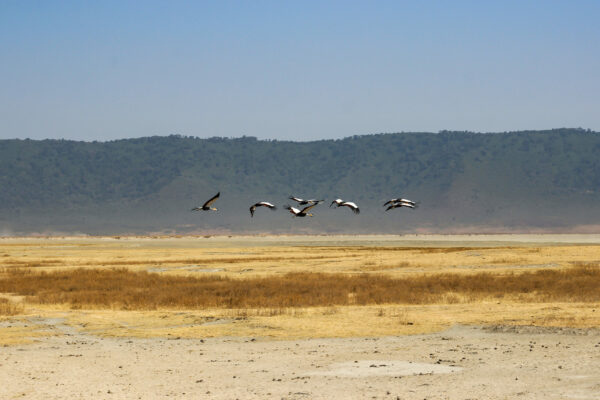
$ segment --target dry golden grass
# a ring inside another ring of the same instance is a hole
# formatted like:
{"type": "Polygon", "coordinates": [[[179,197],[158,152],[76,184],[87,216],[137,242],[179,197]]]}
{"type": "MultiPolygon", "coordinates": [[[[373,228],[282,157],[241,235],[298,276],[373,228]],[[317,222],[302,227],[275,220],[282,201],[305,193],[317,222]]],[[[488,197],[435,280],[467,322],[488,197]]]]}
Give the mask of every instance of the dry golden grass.
{"type": "Polygon", "coordinates": [[[291,273],[281,276],[258,277],[241,280],[218,276],[188,277],[163,275],[124,269],[79,269],[58,271],[49,273],[20,269],[3,269],[0,279],[0,292],[29,296],[28,301],[46,304],[69,304],[72,308],[85,307],[115,308],[137,310],[150,310],[160,308],[203,308],[212,307],[235,308],[262,308],[315,307],[339,305],[403,304],[422,304],[476,302],[492,299],[510,298],[525,302],[595,302],[600,301],[600,265],[582,264],[568,269],[538,271],[498,275],[490,273],[466,274],[450,273],[399,278],[382,275],[364,274],[291,273]]]}
{"type": "Polygon", "coordinates": [[[49,328],[42,324],[27,323],[25,324],[12,322],[5,326],[0,326],[0,346],[23,344],[31,343],[40,338],[51,336],[55,333],[46,329],[49,328]]]}
{"type": "Polygon", "coordinates": [[[483,271],[498,273],[526,271],[551,267],[566,267],[575,262],[591,262],[600,261],[600,245],[571,245],[533,246],[527,243],[517,246],[464,246],[448,247],[453,243],[445,243],[443,247],[432,247],[424,241],[425,247],[339,245],[310,247],[302,245],[295,246],[293,238],[281,238],[280,242],[270,241],[263,242],[257,238],[239,247],[239,241],[230,244],[228,238],[214,239],[126,239],[98,238],[94,239],[34,240],[0,240],[0,267],[19,268],[33,268],[43,271],[80,268],[103,268],[122,267],[134,270],[158,270],[164,274],[187,276],[210,273],[215,269],[220,276],[248,278],[293,272],[366,273],[384,273],[394,277],[411,276],[417,273],[439,274],[450,271],[471,274],[483,271]]]}
{"type": "Polygon", "coordinates": [[[13,302],[6,298],[0,297],[0,316],[13,316],[19,314],[23,311],[23,307],[22,305],[13,303],[13,302]]]}
{"type": "MultiPolygon", "coordinates": [[[[521,303],[506,301],[495,301],[472,304],[395,305],[312,307],[308,308],[281,310],[273,316],[261,309],[223,309],[139,311],[105,310],[71,310],[67,319],[68,324],[90,334],[125,337],[166,337],[199,338],[226,336],[253,337],[266,337],[284,339],[323,337],[357,337],[417,334],[443,330],[455,324],[476,325],[532,325],[550,327],[566,327],[587,328],[600,326],[600,303],[521,303]]],[[[50,316],[64,316],[64,312],[55,315],[49,310],[50,316]]]]}
{"type": "MultiPolygon", "coordinates": [[[[366,336],[418,333],[441,329],[454,323],[477,324],[527,324],[583,327],[600,326],[598,267],[600,263],[600,246],[594,244],[576,245],[565,243],[497,242],[469,240],[459,242],[398,239],[394,237],[263,237],[157,238],[103,238],[0,239],[0,295],[11,293],[8,301],[0,301],[2,319],[27,321],[33,316],[66,318],[69,324],[92,333],[122,336],[165,336],[198,337],[228,335],[239,336],[301,337],[366,336]]],[[[0,338],[16,334],[18,328],[0,328],[0,338]]]]}

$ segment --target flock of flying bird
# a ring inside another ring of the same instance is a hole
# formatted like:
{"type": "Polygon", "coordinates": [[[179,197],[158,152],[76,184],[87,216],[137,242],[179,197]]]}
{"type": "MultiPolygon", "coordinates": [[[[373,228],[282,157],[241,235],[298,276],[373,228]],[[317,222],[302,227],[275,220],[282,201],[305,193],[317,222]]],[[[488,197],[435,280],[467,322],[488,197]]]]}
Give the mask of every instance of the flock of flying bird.
{"type": "MultiPolygon", "coordinates": [[[[305,200],[294,196],[290,196],[289,199],[297,202],[299,206],[306,206],[301,209],[289,205],[285,205],[284,208],[286,209],[296,217],[314,216],[309,212],[313,207],[325,201],[315,199],[305,200]]],[[[404,198],[393,198],[382,205],[387,207],[385,211],[397,208],[405,207],[407,208],[414,209],[418,207],[418,203],[404,198]]],[[[343,207],[347,207],[352,210],[355,214],[359,214],[361,209],[353,202],[343,200],[338,198],[333,201],[330,205],[331,208],[334,204],[336,208],[343,207]]],[[[192,211],[217,211],[218,209],[210,206],[220,197],[220,192],[205,202],[202,206],[193,208],[192,211]]],[[[249,209],[251,217],[253,217],[256,209],[259,207],[265,207],[276,211],[276,206],[269,202],[262,201],[254,204],[249,209]]]]}

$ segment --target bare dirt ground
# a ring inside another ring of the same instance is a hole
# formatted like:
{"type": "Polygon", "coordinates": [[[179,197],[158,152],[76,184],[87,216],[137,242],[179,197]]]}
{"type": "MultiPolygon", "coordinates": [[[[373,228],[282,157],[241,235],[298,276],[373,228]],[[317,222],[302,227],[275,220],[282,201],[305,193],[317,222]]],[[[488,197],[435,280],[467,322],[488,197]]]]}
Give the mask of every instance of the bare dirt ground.
{"type": "Polygon", "coordinates": [[[600,331],[533,327],[478,327],[456,326],[440,333],[374,338],[315,339],[279,341],[251,338],[172,339],[106,338],[80,333],[57,321],[50,321],[61,334],[30,345],[5,347],[0,349],[0,397],[4,399],[28,398],[35,399],[167,399],[248,399],[263,398],[286,399],[594,399],[600,398],[600,331]]]}

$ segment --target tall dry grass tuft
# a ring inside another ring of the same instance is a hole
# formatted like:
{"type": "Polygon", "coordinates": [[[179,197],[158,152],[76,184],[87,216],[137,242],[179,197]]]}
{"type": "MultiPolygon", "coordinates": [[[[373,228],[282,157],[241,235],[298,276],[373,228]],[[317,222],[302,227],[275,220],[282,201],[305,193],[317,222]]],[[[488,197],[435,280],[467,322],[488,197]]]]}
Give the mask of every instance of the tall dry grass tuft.
{"type": "Polygon", "coordinates": [[[233,309],[262,308],[280,310],[292,307],[334,307],[339,305],[452,303],[481,301],[486,299],[509,298],[527,302],[563,301],[568,302],[600,302],[600,265],[584,264],[563,270],[542,270],[517,274],[497,275],[486,273],[471,275],[449,273],[430,276],[426,275],[409,278],[392,278],[384,275],[358,274],[290,273],[282,276],[249,278],[240,280],[217,276],[193,277],[170,276],[122,269],[81,269],[51,272],[41,272],[25,269],[5,269],[0,272],[0,291],[27,296],[28,301],[50,304],[70,304],[73,308],[94,307],[143,310],[161,308],[199,308],[216,307],[233,309]]]}
{"type": "Polygon", "coordinates": [[[23,312],[23,308],[22,305],[13,303],[8,299],[4,298],[0,298],[0,316],[13,316],[19,314],[23,312]]]}

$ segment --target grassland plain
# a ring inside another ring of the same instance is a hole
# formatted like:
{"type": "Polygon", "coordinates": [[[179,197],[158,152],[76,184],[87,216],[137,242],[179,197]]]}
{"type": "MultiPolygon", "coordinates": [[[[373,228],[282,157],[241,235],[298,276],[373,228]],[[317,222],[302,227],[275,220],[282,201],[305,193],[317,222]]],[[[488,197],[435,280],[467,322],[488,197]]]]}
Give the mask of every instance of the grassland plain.
{"type": "Polygon", "coordinates": [[[343,236],[97,237],[0,238],[0,346],[0,398],[63,398],[285,399],[467,399],[597,399],[600,388],[600,239],[598,235],[468,235],[460,236],[343,236]]]}
{"type": "Polygon", "coordinates": [[[600,326],[600,235],[499,235],[411,236],[234,236],[212,237],[88,237],[4,238],[0,240],[0,316],[4,321],[0,328],[0,343],[14,343],[54,332],[46,321],[60,318],[74,328],[101,335],[202,337],[219,336],[263,336],[280,338],[373,336],[432,332],[456,324],[505,324],[579,327],[584,328],[600,326]]]}

